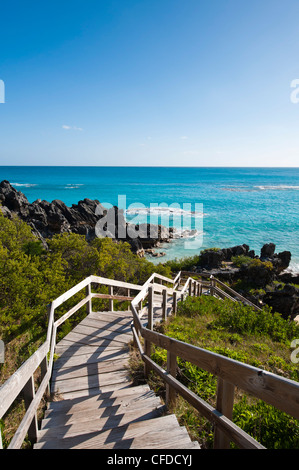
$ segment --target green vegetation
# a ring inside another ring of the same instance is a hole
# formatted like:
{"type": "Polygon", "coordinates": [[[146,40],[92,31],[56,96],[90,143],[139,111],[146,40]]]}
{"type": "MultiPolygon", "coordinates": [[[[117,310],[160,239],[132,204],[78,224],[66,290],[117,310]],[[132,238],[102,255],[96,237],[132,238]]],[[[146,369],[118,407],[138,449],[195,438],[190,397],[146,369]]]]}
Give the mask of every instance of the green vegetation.
{"type": "MultiPolygon", "coordinates": [[[[91,243],[87,243],[84,236],[73,234],[66,234],[58,235],[47,241],[49,250],[45,250],[42,245],[33,234],[29,226],[17,218],[11,220],[0,215],[0,323],[0,338],[5,342],[5,363],[0,365],[0,384],[17,369],[25,359],[30,356],[45,339],[47,324],[47,304],[91,274],[139,284],[143,284],[154,271],[167,276],[171,275],[170,268],[160,265],[156,266],[145,259],[139,258],[132,253],[129,244],[121,242],[117,243],[108,238],[96,239],[91,243]]],[[[60,337],[67,333],[72,327],[73,322],[77,321],[86,309],[82,308],[80,312],[63,324],[59,333],[60,337]]],[[[57,315],[63,314],[74,304],[84,297],[85,292],[81,292],[67,302],[57,311],[57,315]]],[[[105,301],[96,299],[94,303],[103,306],[105,301]]],[[[105,288],[101,287],[101,292],[105,293],[105,288]]]]}
{"type": "MultiPolygon", "coordinates": [[[[299,374],[298,365],[291,362],[290,357],[292,350],[290,346],[292,339],[299,337],[299,325],[285,320],[278,314],[273,314],[268,308],[264,308],[262,312],[258,312],[247,306],[227,300],[221,301],[209,296],[188,297],[184,303],[179,303],[177,317],[172,317],[160,327],[161,331],[168,336],[212,351],[236,360],[286,377],[295,381],[299,381],[299,374]]],[[[262,401],[246,395],[237,389],[233,414],[233,421],[267,448],[299,448],[299,425],[298,421],[262,401]]],[[[179,378],[183,383],[202,398],[214,406],[217,383],[216,377],[209,373],[178,357],[179,378]]],[[[198,439],[203,447],[211,448],[213,444],[213,434],[211,424],[200,416],[187,402],[179,398],[174,411],[180,419],[181,424],[186,426],[193,438],[198,439]]],[[[166,366],[166,351],[160,348],[154,348],[153,357],[160,365],[166,366]]],[[[152,379],[153,386],[161,390],[161,384],[152,373],[152,379]]]]}
{"type": "Polygon", "coordinates": [[[216,253],[220,249],[216,247],[212,247],[212,248],[201,250],[200,254],[188,257],[180,258],[181,259],[176,258],[165,263],[165,266],[170,267],[171,271],[175,273],[181,271],[192,271],[194,267],[200,266],[202,261],[201,260],[201,256],[205,254],[206,252],[215,251],[216,253]]]}

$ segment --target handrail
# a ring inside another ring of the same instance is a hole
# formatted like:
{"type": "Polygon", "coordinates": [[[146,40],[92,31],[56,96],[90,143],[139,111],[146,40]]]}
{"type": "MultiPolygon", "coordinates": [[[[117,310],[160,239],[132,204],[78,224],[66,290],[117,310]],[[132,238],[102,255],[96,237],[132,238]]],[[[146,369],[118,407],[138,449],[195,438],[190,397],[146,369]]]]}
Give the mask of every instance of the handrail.
{"type": "MultiPolygon", "coordinates": [[[[216,294],[235,299],[216,286],[216,281],[222,287],[228,287],[217,279],[210,277],[210,283],[188,277],[182,289],[178,291],[184,272],[179,272],[173,280],[154,272],[143,285],[138,285],[91,275],[51,302],[48,307],[48,329],[45,341],[0,388],[0,419],[4,416],[14,401],[20,394],[24,395],[26,412],[8,448],[12,449],[21,447],[23,441],[28,433],[29,440],[34,441],[37,436],[37,422],[36,415],[38,407],[44,394],[49,391],[49,384],[52,372],[57,329],[63,322],[85,305],[87,306],[87,313],[91,313],[92,299],[97,297],[108,299],[112,304],[113,300],[129,300],[133,317],[132,327],[133,338],[145,363],[146,376],[152,367],[166,381],[167,387],[168,404],[172,402],[177,391],[205,416],[215,424],[215,447],[227,447],[230,439],[242,447],[259,448],[263,447],[231,422],[231,412],[223,397],[232,405],[233,401],[234,386],[239,387],[299,419],[299,415],[297,399],[299,390],[298,383],[197,347],[187,344],[153,331],[152,312],[153,314],[154,293],[161,293],[162,320],[167,318],[167,296],[172,297],[172,313],[175,315],[178,301],[182,301],[188,295],[201,295],[203,287],[209,287],[212,295],[216,294]],[[176,379],[176,361],[177,355],[218,376],[217,407],[213,408],[190,391],[176,379]],[[168,350],[168,367],[166,372],[151,359],[151,343],[168,350]],[[65,302],[84,288],[86,296],[59,318],[55,321],[55,310],[65,302]],[[90,291],[93,284],[109,286],[110,294],[98,294],[90,291]],[[145,328],[141,322],[141,318],[145,312],[141,303],[147,299],[148,324],[145,328]],[[34,374],[39,367],[41,368],[41,383],[35,392],[34,374]],[[127,290],[127,295],[118,295],[113,291],[113,287],[127,290]],[[143,350],[138,336],[144,337],[144,350],[143,350]],[[139,293],[133,297],[130,293],[131,290],[139,293]],[[162,284],[172,284],[171,288],[162,284]]],[[[232,294],[243,302],[248,301],[230,288],[232,294]]],[[[2,445],[0,432],[0,449],[2,445]]]]}
{"type": "MultiPolygon", "coordinates": [[[[90,276],[85,279],[61,295],[48,305],[48,326],[46,340],[19,368],[0,388],[0,419],[3,417],[17,397],[22,393],[26,403],[26,412],[19,426],[8,447],[10,449],[20,448],[28,432],[30,440],[35,441],[37,436],[37,425],[36,414],[38,407],[45,392],[49,390],[49,382],[51,377],[57,329],[65,320],[69,318],[83,306],[87,303],[87,311],[91,313],[91,304],[92,298],[100,296],[102,294],[91,293],[91,284],[97,284],[138,291],[142,290],[143,286],[96,276],[90,276]],[[86,294],[85,298],[81,300],[65,314],[55,321],[55,310],[65,302],[84,288],[86,289],[86,294]],[[40,366],[42,374],[42,380],[36,392],[33,375],[40,366]]],[[[124,296],[112,295],[107,297],[113,299],[132,300],[131,296],[124,296]]],[[[2,447],[2,441],[0,432],[0,450],[2,447]]]]}
{"type": "MultiPolygon", "coordinates": [[[[131,303],[131,309],[134,318],[131,326],[135,344],[139,348],[140,355],[145,364],[145,376],[147,377],[151,369],[155,370],[166,383],[166,404],[170,407],[175,401],[176,393],[180,394],[204,416],[215,424],[214,443],[214,448],[229,448],[230,440],[242,448],[265,448],[232,422],[232,412],[235,386],[252,395],[299,419],[298,397],[299,391],[299,383],[280,376],[226,357],[216,353],[188,344],[154,331],[151,318],[152,312],[152,298],[148,298],[148,320],[147,327],[143,326],[138,315],[138,299],[144,300],[149,296],[153,296],[153,291],[145,286],[131,303]],[[177,365],[177,356],[217,376],[218,380],[217,401],[215,409],[184,386],[176,379],[177,365]],[[167,350],[167,371],[161,368],[151,358],[151,348],[152,344],[167,350]],[[142,348],[139,336],[143,337],[145,344],[142,348]]],[[[180,292],[173,291],[173,303],[182,300],[189,289],[189,295],[196,295],[196,288],[200,285],[200,281],[194,281],[190,276],[180,292]],[[177,296],[178,292],[182,297],[177,296]]],[[[172,305],[172,311],[176,312],[176,305],[172,305]]],[[[225,293],[216,287],[216,292],[225,293]]],[[[211,288],[215,287],[211,281],[211,288]]]]}

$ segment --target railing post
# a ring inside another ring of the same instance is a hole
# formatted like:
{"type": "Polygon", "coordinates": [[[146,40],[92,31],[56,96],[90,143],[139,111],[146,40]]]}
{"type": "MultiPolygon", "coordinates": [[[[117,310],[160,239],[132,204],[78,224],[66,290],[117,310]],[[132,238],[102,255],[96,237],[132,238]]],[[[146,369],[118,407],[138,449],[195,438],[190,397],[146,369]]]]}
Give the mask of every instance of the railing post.
{"type": "Polygon", "coordinates": [[[148,291],[148,329],[152,330],[153,328],[153,297],[154,293],[153,286],[149,286],[148,291]]]}
{"type": "Polygon", "coordinates": [[[194,296],[197,296],[197,282],[198,281],[194,280],[194,287],[193,285],[194,292],[194,296]]]}
{"type": "Polygon", "coordinates": [[[173,293],[173,315],[176,315],[177,309],[177,293],[175,290],[173,293]]]}
{"type": "MultiPolygon", "coordinates": [[[[32,375],[26,384],[23,389],[23,393],[25,405],[25,406],[26,411],[29,407],[35,395],[34,381],[34,377],[32,375]]],[[[37,417],[35,412],[34,417],[29,427],[28,432],[28,437],[31,443],[35,443],[37,439],[38,431],[37,417]]]]}
{"type": "Polygon", "coordinates": [[[165,321],[166,321],[167,317],[167,289],[164,289],[162,294],[163,298],[162,303],[162,320],[165,321]]]}
{"type": "MultiPolygon", "coordinates": [[[[169,351],[167,351],[167,372],[176,379],[177,365],[177,358],[176,354],[169,351]]],[[[166,384],[166,404],[168,408],[175,406],[176,400],[176,390],[168,384],[166,384]]]]}
{"type": "MultiPolygon", "coordinates": [[[[93,301],[89,300],[86,305],[86,310],[88,316],[92,311],[92,302],[93,301]]],[[[85,290],[86,294],[86,297],[90,295],[91,293],[91,285],[90,283],[86,286],[85,290]]]]}
{"type": "MultiPolygon", "coordinates": [[[[40,367],[41,369],[41,380],[43,380],[43,379],[47,373],[48,369],[48,365],[47,356],[45,356],[45,357],[41,363],[40,367]]],[[[50,384],[49,382],[45,391],[49,396],[50,394],[50,384]]]]}
{"type": "Polygon", "coordinates": [[[215,280],[213,275],[210,276],[211,289],[210,287],[211,295],[213,296],[214,294],[215,280]]]}
{"type": "MultiPolygon", "coordinates": [[[[113,312],[114,311],[113,306],[113,299],[109,299],[109,311],[113,312]]],[[[113,286],[109,286],[109,295],[113,296],[113,286]]]]}
{"type": "Polygon", "coordinates": [[[189,279],[189,296],[192,296],[192,281],[193,280],[189,279]]]}
{"type": "MultiPolygon", "coordinates": [[[[217,398],[216,409],[229,419],[232,420],[233,409],[234,397],[234,385],[224,380],[218,376],[217,389],[217,398]]],[[[230,449],[230,440],[228,436],[219,429],[216,424],[214,434],[214,449],[230,449]]]]}

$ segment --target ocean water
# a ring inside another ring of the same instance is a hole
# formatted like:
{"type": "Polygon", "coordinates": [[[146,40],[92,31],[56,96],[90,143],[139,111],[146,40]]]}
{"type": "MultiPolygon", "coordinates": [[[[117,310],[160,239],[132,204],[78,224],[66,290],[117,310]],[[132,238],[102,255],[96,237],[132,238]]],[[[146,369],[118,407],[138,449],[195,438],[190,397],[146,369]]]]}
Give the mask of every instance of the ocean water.
{"type": "Polygon", "coordinates": [[[213,247],[227,247],[246,243],[259,254],[263,243],[275,242],[277,252],[288,250],[292,252],[291,269],[299,273],[299,168],[221,168],[181,167],[32,167],[2,166],[0,170],[0,181],[6,179],[17,189],[23,192],[30,202],[39,199],[52,200],[59,199],[69,206],[85,198],[98,199],[104,206],[117,205],[126,210],[127,219],[136,223],[144,222],[159,223],[176,227],[178,236],[183,236],[160,248],[166,255],[162,258],[150,258],[154,262],[196,255],[201,249],[213,247]]]}

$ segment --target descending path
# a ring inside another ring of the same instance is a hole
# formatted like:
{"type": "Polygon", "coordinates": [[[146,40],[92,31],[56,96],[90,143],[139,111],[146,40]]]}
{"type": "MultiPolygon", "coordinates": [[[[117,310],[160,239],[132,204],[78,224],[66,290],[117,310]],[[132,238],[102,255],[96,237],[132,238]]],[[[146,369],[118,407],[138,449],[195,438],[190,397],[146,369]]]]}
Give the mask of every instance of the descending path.
{"type": "MultiPolygon", "coordinates": [[[[192,442],[185,428],[180,426],[175,416],[167,413],[161,401],[147,385],[134,386],[128,370],[129,350],[128,344],[132,339],[131,327],[132,312],[120,311],[122,312],[92,312],[76,327],[57,344],[55,352],[59,357],[54,364],[50,391],[55,395],[55,401],[49,402],[34,449],[68,449],[72,448],[123,449],[152,449],[167,448],[188,449],[199,448],[198,442],[192,442]]],[[[160,315],[157,308],[156,319],[160,315]]]]}

